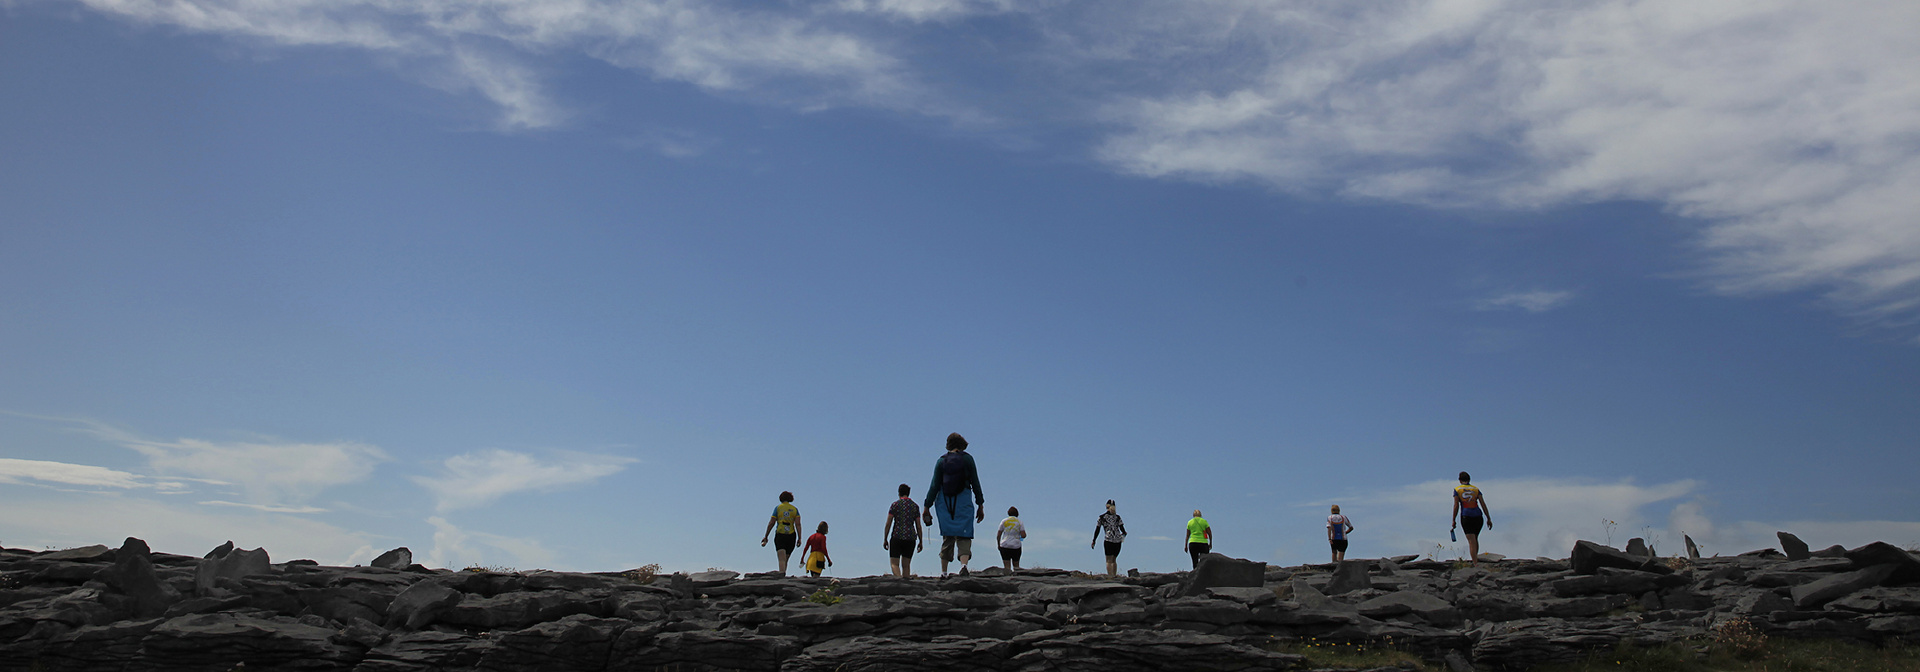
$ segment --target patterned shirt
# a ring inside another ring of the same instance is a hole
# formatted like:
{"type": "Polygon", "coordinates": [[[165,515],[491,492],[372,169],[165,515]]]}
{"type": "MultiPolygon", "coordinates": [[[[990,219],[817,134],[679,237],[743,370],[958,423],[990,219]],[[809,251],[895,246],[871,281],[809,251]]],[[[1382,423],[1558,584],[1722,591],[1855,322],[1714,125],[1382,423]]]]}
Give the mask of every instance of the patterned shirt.
{"type": "Polygon", "coordinates": [[[1097,521],[1097,527],[1104,531],[1106,543],[1122,543],[1127,535],[1121,516],[1116,513],[1108,512],[1102,514],[1097,521]]]}
{"type": "Polygon", "coordinates": [[[908,497],[901,497],[891,505],[889,514],[892,518],[893,526],[889,536],[893,539],[912,540],[917,538],[915,525],[916,519],[920,517],[920,510],[917,504],[908,497]]]}

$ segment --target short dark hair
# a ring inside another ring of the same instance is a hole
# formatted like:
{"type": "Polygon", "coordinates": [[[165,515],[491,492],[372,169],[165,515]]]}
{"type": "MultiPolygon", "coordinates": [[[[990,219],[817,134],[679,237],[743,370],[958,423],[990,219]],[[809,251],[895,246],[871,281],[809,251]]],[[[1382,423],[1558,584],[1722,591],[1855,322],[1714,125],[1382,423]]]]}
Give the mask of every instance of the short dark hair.
{"type": "Polygon", "coordinates": [[[947,437],[946,444],[947,450],[963,450],[967,448],[968,442],[963,436],[956,432],[953,432],[947,437]]]}
{"type": "Polygon", "coordinates": [[[827,521],[821,521],[817,527],[817,533],[822,534],[827,534],[829,527],[827,521]]]}
{"type": "Polygon", "coordinates": [[[1013,516],[1017,517],[1019,514],[1017,507],[1009,507],[1007,513],[1009,516],[1013,516]]]}
{"type": "Polygon", "coordinates": [[[1458,477],[1459,481],[1463,482],[1470,482],[1471,478],[1469,473],[1465,471],[1461,471],[1458,477]]]}
{"type": "Polygon", "coordinates": [[[782,491],[779,496],[779,501],[784,502],[792,502],[794,499],[794,495],[789,491],[782,491]]]}
{"type": "Polygon", "coordinates": [[[911,486],[904,483],[899,485],[898,490],[899,497],[905,497],[911,494],[911,486]]]}

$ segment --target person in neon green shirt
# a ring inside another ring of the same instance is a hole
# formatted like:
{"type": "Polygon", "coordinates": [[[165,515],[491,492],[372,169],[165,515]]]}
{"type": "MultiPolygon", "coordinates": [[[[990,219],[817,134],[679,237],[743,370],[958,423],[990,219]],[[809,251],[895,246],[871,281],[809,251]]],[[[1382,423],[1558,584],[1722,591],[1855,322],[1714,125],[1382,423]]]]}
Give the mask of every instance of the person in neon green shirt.
{"type": "Polygon", "coordinates": [[[1193,566],[1197,568],[1199,559],[1211,551],[1212,532],[1209,522],[1203,517],[1201,510],[1194,510],[1192,516],[1187,525],[1187,540],[1186,547],[1192,559],[1193,566]]]}

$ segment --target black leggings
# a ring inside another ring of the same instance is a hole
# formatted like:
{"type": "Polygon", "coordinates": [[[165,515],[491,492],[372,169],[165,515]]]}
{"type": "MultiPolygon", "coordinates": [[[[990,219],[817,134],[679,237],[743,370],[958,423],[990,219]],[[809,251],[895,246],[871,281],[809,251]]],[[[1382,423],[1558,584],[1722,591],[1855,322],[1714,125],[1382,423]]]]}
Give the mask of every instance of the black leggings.
{"type": "Polygon", "coordinates": [[[1206,543],[1191,543],[1188,545],[1194,568],[1197,568],[1199,560],[1210,552],[1210,544],[1206,543]]]}

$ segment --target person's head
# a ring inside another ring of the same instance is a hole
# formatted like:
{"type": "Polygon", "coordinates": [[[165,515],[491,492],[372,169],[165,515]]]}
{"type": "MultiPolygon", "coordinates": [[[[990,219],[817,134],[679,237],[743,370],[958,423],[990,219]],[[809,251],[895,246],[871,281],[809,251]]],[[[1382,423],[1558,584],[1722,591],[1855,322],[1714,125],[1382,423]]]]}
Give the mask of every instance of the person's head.
{"type": "Polygon", "coordinates": [[[1459,473],[1458,478],[1461,483],[1469,483],[1471,479],[1470,475],[1467,471],[1463,471],[1459,473]]]}
{"type": "Polygon", "coordinates": [[[821,521],[817,527],[817,533],[824,535],[828,533],[829,527],[827,522],[821,521]]]}
{"type": "Polygon", "coordinates": [[[1107,500],[1105,505],[1108,512],[1114,512],[1116,508],[1115,501],[1111,499],[1107,500]]]}
{"type": "Polygon", "coordinates": [[[1010,517],[1017,517],[1019,514],[1017,507],[1009,507],[1006,514],[1010,517]]]}
{"type": "Polygon", "coordinates": [[[1341,510],[1339,505],[1336,504],[1331,506],[1331,513],[1335,514],[1339,514],[1341,510]]]}
{"type": "Polygon", "coordinates": [[[949,451],[957,451],[964,450],[969,446],[967,441],[960,433],[955,432],[950,434],[947,438],[946,443],[946,449],[949,451]]]}
{"type": "Polygon", "coordinates": [[[791,503],[794,499],[794,495],[789,491],[782,491],[779,496],[779,501],[785,503],[791,503]]]}
{"type": "Polygon", "coordinates": [[[1192,517],[1197,518],[1202,517],[1202,511],[1197,509],[1192,512],[1192,517]]]}
{"type": "Polygon", "coordinates": [[[910,495],[911,491],[911,486],[904,483],[898,486],[898,495],[901,497],[906,497],[910,495]]]}

